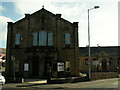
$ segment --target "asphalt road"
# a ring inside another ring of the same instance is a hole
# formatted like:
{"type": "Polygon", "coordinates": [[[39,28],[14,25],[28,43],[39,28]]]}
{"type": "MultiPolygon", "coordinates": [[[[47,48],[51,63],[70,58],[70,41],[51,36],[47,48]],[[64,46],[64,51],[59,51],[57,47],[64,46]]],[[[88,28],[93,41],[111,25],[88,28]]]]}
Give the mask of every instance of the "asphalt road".
{"type": "Polygon", "coordinates": [[[118,87],[120,83],[119,81],[120,81],[118,78],[112,78],[110,79],[106,79],[91,81],[85,82],[71,83],[57,84],[28,84],[24,83],[20,84],[22,83],[14,84],[7,84],[3,85],[3,89],[1,90],[22,90],[20,89],[25,90],[41,90],[52,89],[50,90],[57,89],[71,89],[86,90],[101,90],[102,87],[102,90],[115,90],[119,90],[120,88],[118,89],[118,87]]]}

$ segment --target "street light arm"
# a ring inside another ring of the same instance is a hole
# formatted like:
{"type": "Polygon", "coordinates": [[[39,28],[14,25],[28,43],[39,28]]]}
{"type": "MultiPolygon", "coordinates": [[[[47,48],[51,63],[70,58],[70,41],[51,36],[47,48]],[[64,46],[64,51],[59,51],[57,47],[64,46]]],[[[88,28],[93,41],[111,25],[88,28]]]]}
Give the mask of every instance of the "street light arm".
{"type": "Polygon", "coordinates": [[[88,11],[94,9],[96,8],[91,8],[89,9],[88,10],[88,11]]]}
{"type": "Polygon", "coordinates": [[[101,8],[98,6],[94,6],[94,8],[87,9],[89,10],[87,11],[94,9],[101,8]]]}

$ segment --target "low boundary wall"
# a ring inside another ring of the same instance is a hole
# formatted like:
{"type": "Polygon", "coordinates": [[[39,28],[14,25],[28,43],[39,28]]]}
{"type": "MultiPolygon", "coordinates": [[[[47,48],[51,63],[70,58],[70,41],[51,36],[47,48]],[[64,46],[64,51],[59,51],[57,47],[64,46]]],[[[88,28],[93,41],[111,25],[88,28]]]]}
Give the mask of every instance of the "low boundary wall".
{"type": "Polygon", "coordinates": [[[91,73],[91,80],[104,79],[113,78],[117,78],[118,77],[118,73],[116,72],[97,72],[95,73],[91,73]]]}

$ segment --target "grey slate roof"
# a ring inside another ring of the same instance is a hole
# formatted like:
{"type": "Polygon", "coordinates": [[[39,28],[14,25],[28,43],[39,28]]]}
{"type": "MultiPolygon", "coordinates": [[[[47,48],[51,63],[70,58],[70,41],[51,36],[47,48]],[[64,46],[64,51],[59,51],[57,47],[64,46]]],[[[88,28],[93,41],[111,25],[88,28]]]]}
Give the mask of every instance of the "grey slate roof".
{"type": "MultiPolygon", "coordinates": [[[[120,55],[120,46],[100,46],[98,47],[90,47],[91,52],[91,56],[97,56],[101,51],[102,53],[102,51],[106,53],[110,56],[111,56],[115,55],[113,56],[120,55]]],[[[79,47],[80,55],[81,56],[88,56],[88,47],[79,47]]]]}

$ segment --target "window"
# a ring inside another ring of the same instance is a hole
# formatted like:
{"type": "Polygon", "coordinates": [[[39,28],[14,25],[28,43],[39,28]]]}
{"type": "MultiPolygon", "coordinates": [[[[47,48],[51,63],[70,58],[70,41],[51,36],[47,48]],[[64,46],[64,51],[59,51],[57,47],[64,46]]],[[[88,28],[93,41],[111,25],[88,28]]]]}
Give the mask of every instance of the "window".
{"type": "Polygon", "coordinates": [[[87,67],[88,63],[88,58],[85,58],[84,61],[84,63],[87,67]]]}
{"type": "Polygon", "coordinates": [[[113,64],[112,63],[110,59],[109,61],[109,65],[113,64]]]}
{"type": "Polygon", "coordinates": [[[48,34],[48,46],[53,46],[53,34],[54,33],[50,32],[48,34]]]}
{"type": "Polygon", "coordinates": [[[37,46],[38,44],[38,39],[37,41],[38,36],[37,32],[34,32],[33,35],[33,46],[37,46]]]}
{"type": "Polygon", "coordinates": [[[46,46],[47,38],[47,33],[44,31],[40,32],[39,33],[39,46],[46,46]]]}
{"type": "Polygon", "coordinates": [[[71,34],[67,33],[65,35],[65,45],[68,45],[66,46],[70,45],[70,35],[71,34]]]}
{"type": "Polygon", "coordinates": [[[39,32],[34,32],[33,35],[33,46],[53,46],[53,33],[52,32],[48,32],[48,34],[46,31],[43,31],[39,32]]]}
{"type": "Polygon", "coordinates": [[[15,36],[15,45],[19,45],[20,43],[20,38],[21,36],[18,32],[15,36]]]}
{"type": "Polygon", "coordinates": [[[117,61],[118,65],[120,65],[120,59],[119,57],[117,61]]]}
{"type": "Polygon", "coordinates": [[[112,65],[113,61],[112,63],[113,59],[111,58],[109,58],[109,65],[112,65]]]}

